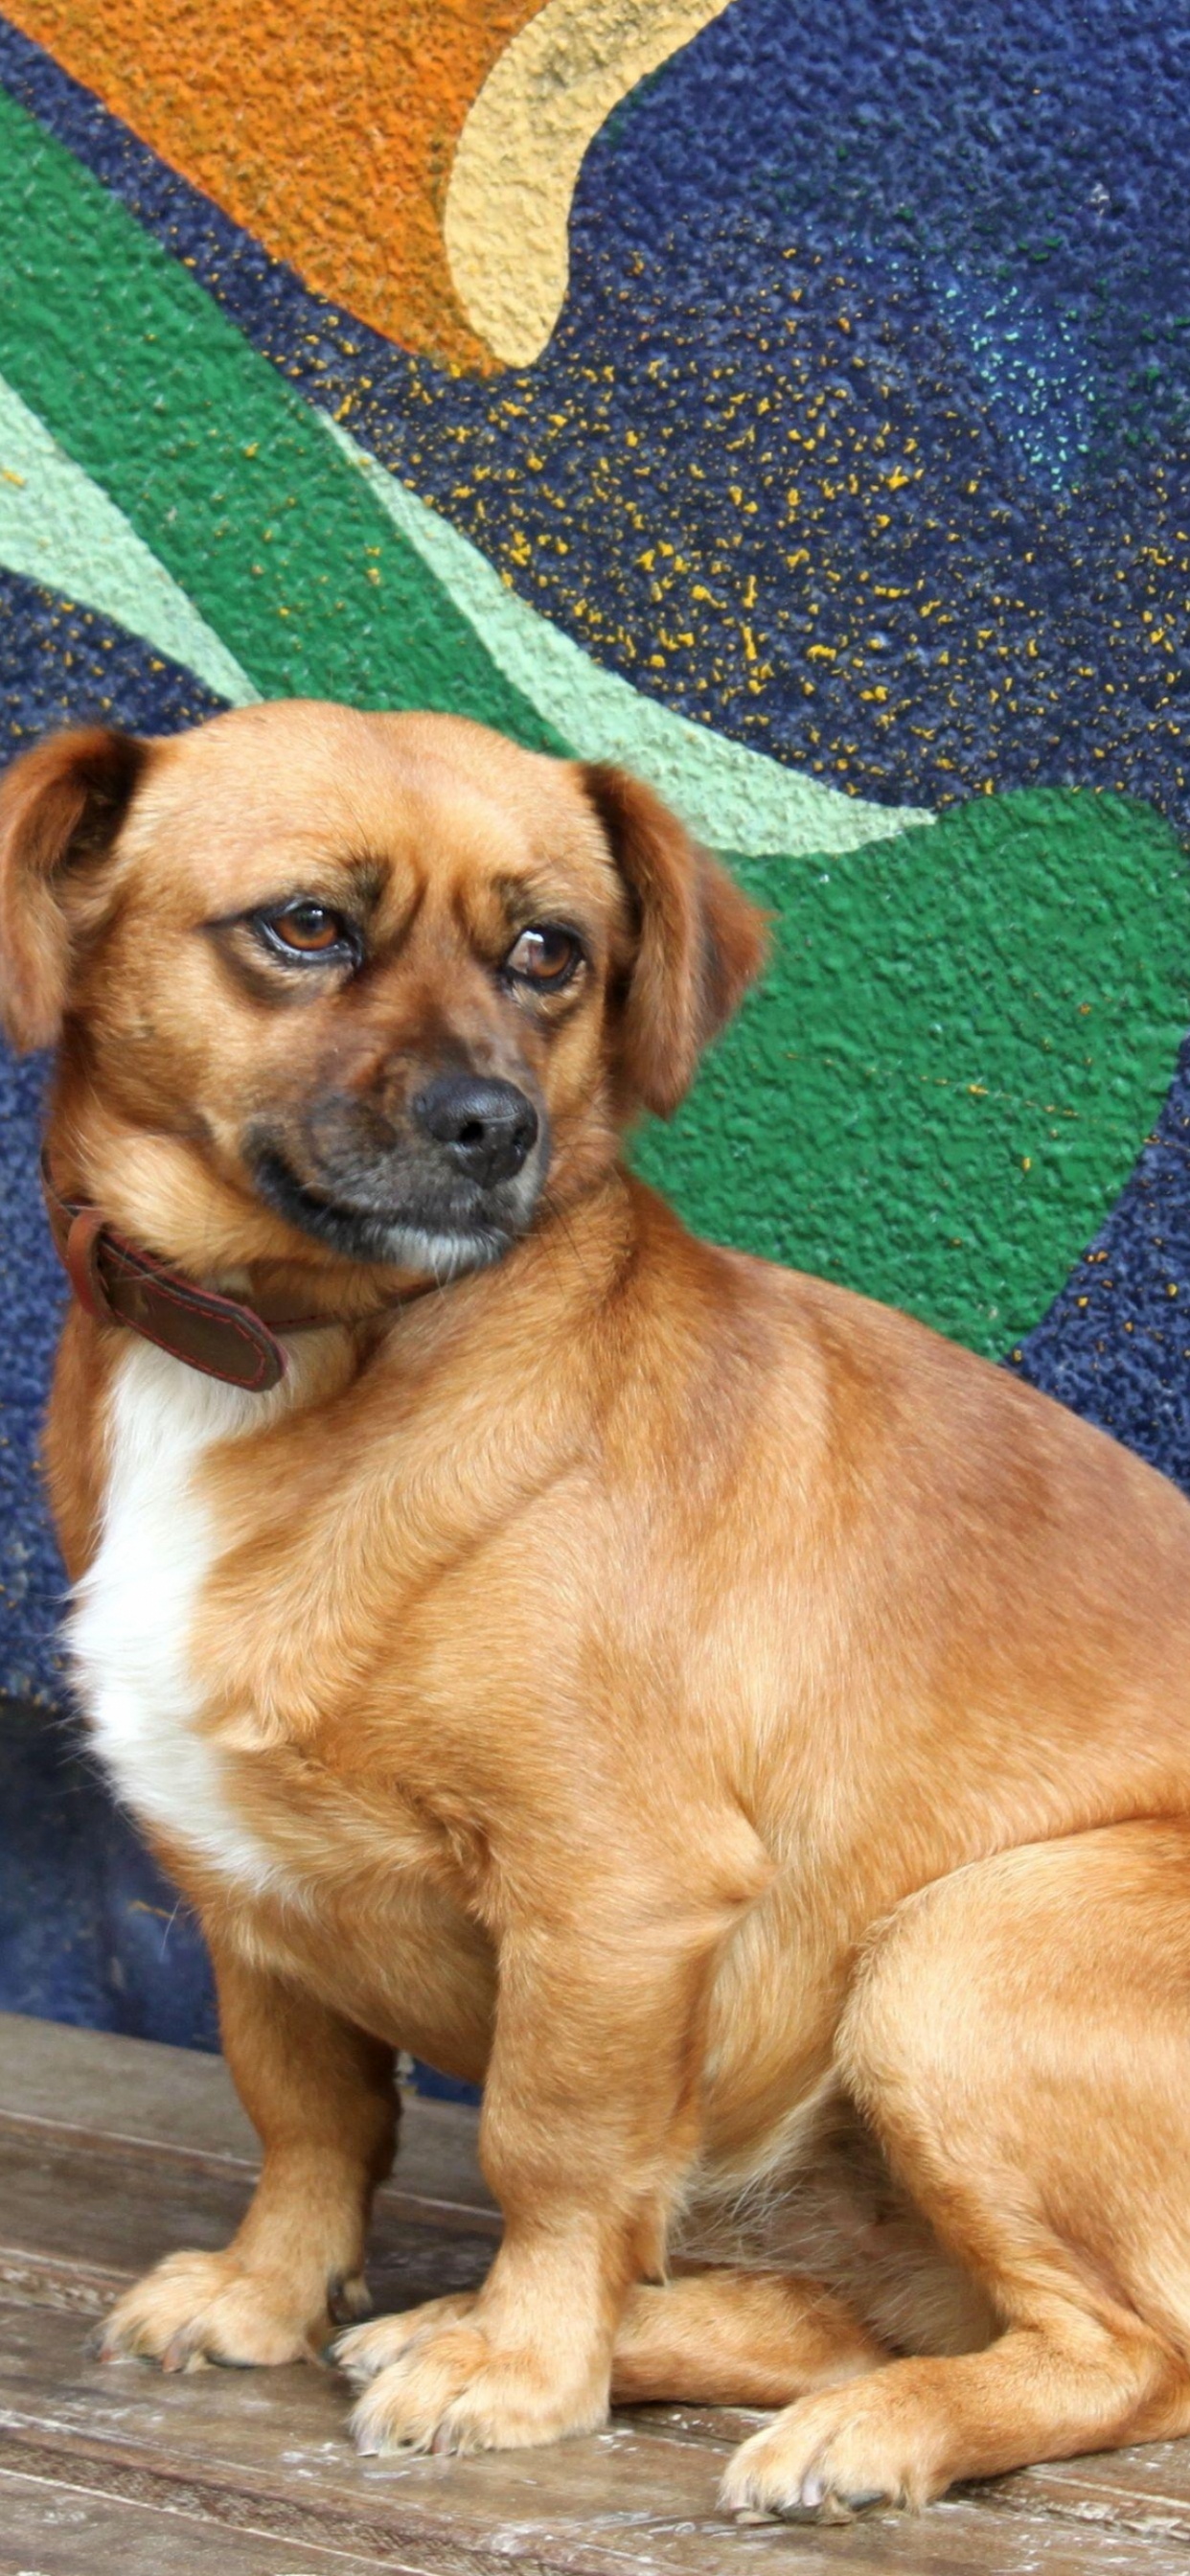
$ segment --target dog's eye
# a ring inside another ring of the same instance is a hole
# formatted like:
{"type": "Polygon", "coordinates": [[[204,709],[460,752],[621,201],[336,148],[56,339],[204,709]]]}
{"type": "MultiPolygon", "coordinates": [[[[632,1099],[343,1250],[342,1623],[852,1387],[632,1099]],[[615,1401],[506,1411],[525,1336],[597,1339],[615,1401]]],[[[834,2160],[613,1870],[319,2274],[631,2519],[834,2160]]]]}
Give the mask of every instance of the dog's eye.
{"type": "Polygon", "coordinates": [[[261,926],[271,943],[294,954],[315,957],[350,946],[351,930],[342,915],[312,899],[303,899],[261,917],[261,926]]]}
{"type": "Polygon", "coordinates": [[[505,973],[540,990],[557,990],[571,979],[582,959],[581,945],[572,933],[556,924],[532,925],[522,932],[505,960],[505,973]]]}

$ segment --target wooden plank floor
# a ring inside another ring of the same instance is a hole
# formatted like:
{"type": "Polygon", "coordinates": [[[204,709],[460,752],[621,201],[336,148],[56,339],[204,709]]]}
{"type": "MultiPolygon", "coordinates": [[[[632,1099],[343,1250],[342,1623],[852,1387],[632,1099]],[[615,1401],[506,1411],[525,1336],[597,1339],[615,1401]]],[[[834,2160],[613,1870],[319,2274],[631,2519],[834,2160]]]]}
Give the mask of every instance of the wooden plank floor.
{"type": "MultiPolygon", "coordinates": [[[[311,2366],[257,2373],[211,2371],[167,2380],[143,2364],[100,2365],[88,2356],[87,2334],[116,2291],[165,2250],[224,2243],[250,2193],[255,2142],[218,2061],[0,2014],[0,2576],[327,2576],[391,2569],[459,2576],[629,2576],[797,2575],[802,2570],[909,2576],[1121,2576],[1190,2576],[1190,2444],[1162,2445],[1029,2471],[950,2498],[917,2519],[894,2515],[822,2532],[768,2525],[740,2531],[715,2510],[717,2476],[730,2447],[760,2419],[745,2411],[651,2408],[620,2417],[605,2433],[548,2450],[462,2460],[358,2460],[345,2437],[346,2391],[332,2375],[311,2366]]],[[[396,2307],[481,2277],[498,2225],[475,2168],[473,2117],[447,2106],[411,2101],[399,2181],[382,2195],[370,2274],[378,2306],[396,2307]]]]}

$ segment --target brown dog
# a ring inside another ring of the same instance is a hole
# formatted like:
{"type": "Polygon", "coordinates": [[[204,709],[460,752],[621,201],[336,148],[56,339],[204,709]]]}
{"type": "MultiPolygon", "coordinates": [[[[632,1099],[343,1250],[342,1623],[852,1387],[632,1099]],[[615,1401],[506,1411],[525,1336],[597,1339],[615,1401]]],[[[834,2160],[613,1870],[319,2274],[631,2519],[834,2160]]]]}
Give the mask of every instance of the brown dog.
{"type": "Polygon", "coordinates": [[[728,2504],[823,2515],[938,2494],[953,2478],[1190,2428],[1190,1509],[1166,1482],[1065,1412],[915,1324],[842,1291],[694,1241],[618,1160],[626,1120],[675,1105],[762,954],[757,916],[648,791],[619,774],[534,758],[464,722],[287,704],[238,712],[174,742],[69,734],[17,763],[3,792],[0,921],[9,1022],[21,1042],[62,1041],[48,1139],[55,1212],[76,1281],[46,1438],[50,1485],[77,1594],[72,1646],[99,1752],[209,1934],[231,2069],[265,2146],[253,2209],[226,2254],[176,2254],[118,2303],[107,2348],[186,2362],[290,2360],[359,2308],[366,2208],[392,2153],[394,2045],[485,2084],[481,2153],[507,2227],[484,2289],[353,2330],[340,2345],[364,2449],[535,2444],[600,2423],[610,2394],[786,2406],[731,2465],[728,2504]],[[267,1352],[271,1314],[289,1364],[269,1391],[244,1391],[105,1319],[135,1246],[190,1276],[160,1295],[267,1352]],[[666,2279],[678,2229],[719,2266],[666,2279]]]}

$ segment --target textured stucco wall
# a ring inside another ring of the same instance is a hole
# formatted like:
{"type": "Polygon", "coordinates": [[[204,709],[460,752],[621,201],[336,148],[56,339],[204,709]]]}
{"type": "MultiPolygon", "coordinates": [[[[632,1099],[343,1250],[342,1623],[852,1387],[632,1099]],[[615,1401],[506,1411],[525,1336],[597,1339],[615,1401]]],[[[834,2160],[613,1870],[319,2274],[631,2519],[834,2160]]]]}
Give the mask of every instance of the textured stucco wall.
{"type": "MultiPolygon", "coordinates": [[[[1179,1072],[1190,968],[1186,711],[1190,698],[1190,36],[1153,0],[969,7],[953,0],[523,0],[340,0],[316,17],[273,0],[17,0],[0,24],[0,736],[10,749],[84,715],[165,731],[233,702],[294,691],[470,711],[542,747],[629,759],[652,778],[774,911],[777,961],[673,1126],[641,1137],[638,1158],[702,1228],[899,1301],[1093,1415],[1190,1488],[1190,1066],[1179,1072]]],[[[213,2028],[200,1953],[63,1732],[55,1624],[62,1579],[35,1492],[32,1448],[61,1298],[35,1200],[39,1068],[0,1064],[5,1294],[18,1326],[0,1357],[0,1688],[42,1707],[0,1744],[0,2001],[208,2041],[213,2028]]]]}

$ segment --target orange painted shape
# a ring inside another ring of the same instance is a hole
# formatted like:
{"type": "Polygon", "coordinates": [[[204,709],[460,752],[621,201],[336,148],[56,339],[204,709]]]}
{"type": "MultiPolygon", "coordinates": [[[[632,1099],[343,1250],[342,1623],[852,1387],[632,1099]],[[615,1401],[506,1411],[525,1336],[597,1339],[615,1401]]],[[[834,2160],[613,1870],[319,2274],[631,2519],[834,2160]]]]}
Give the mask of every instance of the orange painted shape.
{"type": "Polygon", "coordinates": [[[317,8],[304,0],[69,0],[6,0],[6,14],[147,143],[316,290],[407,348],[461,368],[487,368],[493,361],[460,312],[451,284],[440,224],[455,147],[468,112],[494,62],[543,0],[337,0],[317,8]]]}

